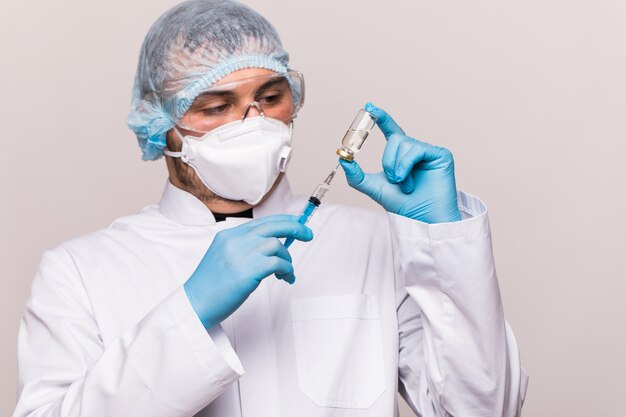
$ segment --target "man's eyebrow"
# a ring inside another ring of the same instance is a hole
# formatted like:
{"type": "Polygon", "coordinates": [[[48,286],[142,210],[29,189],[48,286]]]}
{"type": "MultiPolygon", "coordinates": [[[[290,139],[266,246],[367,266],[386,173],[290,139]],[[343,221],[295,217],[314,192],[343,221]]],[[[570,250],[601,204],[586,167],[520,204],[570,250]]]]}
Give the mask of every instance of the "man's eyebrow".
{"type": "Polygon", "coordinates": [[[258,91],[269,88],[278,84],[280,84],[286,82],[286,78],[282,77],[280,77],[275,79],[269,80],[262,84],[257,90],[258,91]]]}
{"type": "Polygon", "coordinates": [[[221,90],[218,90],[214,91],[206,91],[201,93],[196,97],[199,98],[207,98],[215,96],[220,97],[227,96],[231,96],[235,94],[231,91],[229,90],[225,90],[219,91],[221,90]]]}

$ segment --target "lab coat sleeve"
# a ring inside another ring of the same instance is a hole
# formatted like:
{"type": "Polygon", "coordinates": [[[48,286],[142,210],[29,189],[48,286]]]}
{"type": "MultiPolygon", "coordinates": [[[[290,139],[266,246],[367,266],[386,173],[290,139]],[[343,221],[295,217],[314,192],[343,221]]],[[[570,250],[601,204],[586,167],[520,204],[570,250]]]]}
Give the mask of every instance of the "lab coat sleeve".
{"type": "Polygon", "coordinates": [[[520,416],[528,378],[521,367],[517,345],[512,332],[505,320],[494,264],[487,211],[482,201],[461,191],[458,198],[463,220],[454,223],[428,224],[389,213],[396,269],[397,311],[399,330],[399,392],[414,411],[423,417],[462,416],[485,417],[520,416]]]}
{"type": "Polygon", "coordinates": [[[212,401],[243,373],[243,369],[227,338],[219,326],[207,333],[191,307],[182,287],[176,289],[137,323],[104,347],[84,286],[68,252],[61,248],[45,254],[32,286],[32,290],[20,328],[18,340],[19,396],[13,417],[105,417],[160,416],[174,417],[191,416],[212,401]]]}

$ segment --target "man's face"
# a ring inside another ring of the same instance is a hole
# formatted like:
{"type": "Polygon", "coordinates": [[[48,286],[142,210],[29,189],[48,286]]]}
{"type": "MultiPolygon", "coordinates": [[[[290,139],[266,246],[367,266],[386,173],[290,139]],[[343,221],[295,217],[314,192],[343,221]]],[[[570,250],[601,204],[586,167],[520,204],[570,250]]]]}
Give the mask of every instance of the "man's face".
{"type": "MultiPolygon", "coordinates": [[[[292,121],[294,109],[290,86],[284,77],[271,77],[275,72],[270,70],[257,68],[246,68],[232,73],[222,79],[205,92],[201,93],[194,101],[187,113],[182,117],[177,128],[183,136],[200,136],[222,125],[242,118],[249,104],[256,101],[260,104],[266,116],[279,120],[287,124],[292,121]]],[[[166,158],[172,182],[190,192],[206,203],[216,203],[227,206],[228,212],[245,210],[251,207],[248,203],[222,198],[205,187],[191,167],[177,158],[166,158]]],[[[181,141],[172,128],[167,134],[167,148],[173,151],[179,151],[182,145],[181,141]]],[[[254,106],[250,106],[247,114],[248,118],[258,116],[261,112],[254,106]]],[[[272,192],[278,182],[282,177],[282,173],[268,194],[272,192]]]]}

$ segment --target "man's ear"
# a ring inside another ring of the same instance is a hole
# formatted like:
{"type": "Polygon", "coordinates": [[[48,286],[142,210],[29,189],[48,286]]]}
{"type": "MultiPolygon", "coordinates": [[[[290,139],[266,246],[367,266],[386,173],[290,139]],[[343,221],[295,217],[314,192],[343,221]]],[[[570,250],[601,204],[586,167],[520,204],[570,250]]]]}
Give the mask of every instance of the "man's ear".
{"type": "Polygon", "coordinates": [[[174,127],[166,132],[166,145],[167,149],[171,151],[177,152],[181,151],[182,143],[180,139],[174,130],[174,127]]]}

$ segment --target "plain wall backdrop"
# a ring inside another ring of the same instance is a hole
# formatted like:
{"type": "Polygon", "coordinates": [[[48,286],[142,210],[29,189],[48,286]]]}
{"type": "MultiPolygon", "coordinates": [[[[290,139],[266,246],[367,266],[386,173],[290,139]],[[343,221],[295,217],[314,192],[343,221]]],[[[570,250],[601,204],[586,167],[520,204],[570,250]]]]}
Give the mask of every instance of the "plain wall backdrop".
{"type": "MultiPolygon", "coordinates": [[[[295,125],[295,153],[288,176],[296,192],[307,194],[335,164],[335,149],[359,106],[370,100],[389,111],[409,135],[452,149],[456,159],[458,187],[481,197],[489,207],[499,279],[507,315],[520,345],[523,365],[531,377],[524,416],[622,416],[626,384],[626,313],[623,297],[626,292],[625,244],[626,181],[626,4],[625,0],[415,1],[318,0],[314,1],[248,0],[248,4],[274,22],[291,57],[291,66],[305,73],[308,100],[295,125]]],[[[1,168],[0,415],[10,416],[16,400],[16,335],[30,285],[43,251],[71,238],[108,225],[113,220],[158,200],[167,175],[163,162],[141,162],[136,140],[124,124],[140,45],[151,23],[176,1],[170,0],[102,0],[4,1],[0,6],[1,63],[0,68],[1,168]]],[[[372,208],[375,204],[348,187],[340,174],[328,199],[372,208]]],[[[357,159],[370,171],[378,170],[385,139],[377,131],[357,159]]],[[[412,415],[405,406],[402,416],[412,415]]]]}

